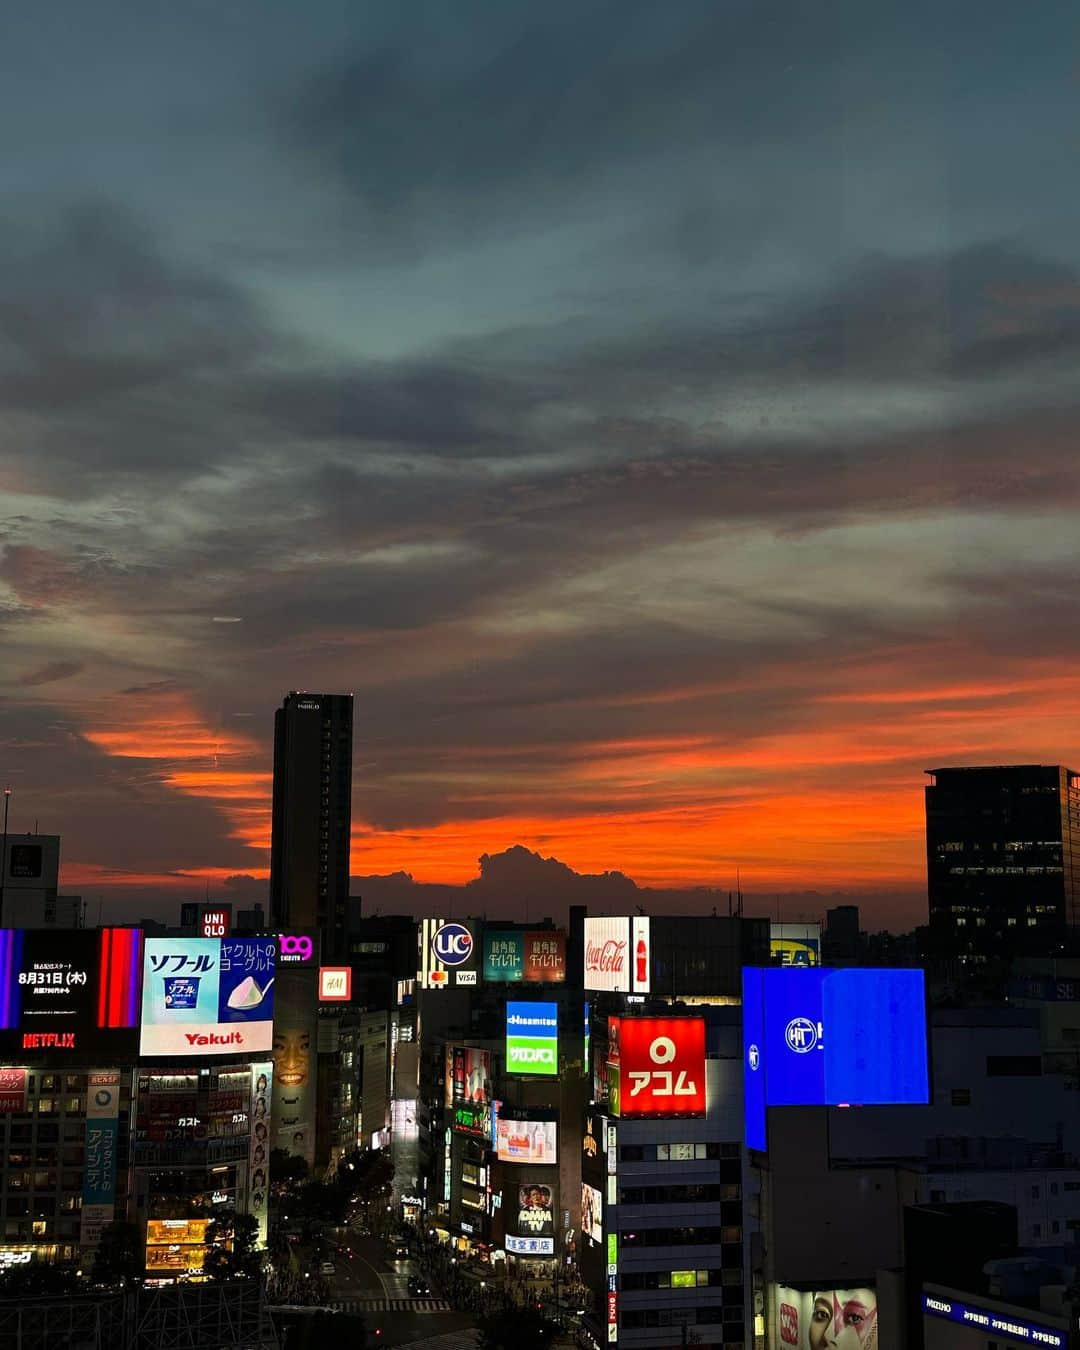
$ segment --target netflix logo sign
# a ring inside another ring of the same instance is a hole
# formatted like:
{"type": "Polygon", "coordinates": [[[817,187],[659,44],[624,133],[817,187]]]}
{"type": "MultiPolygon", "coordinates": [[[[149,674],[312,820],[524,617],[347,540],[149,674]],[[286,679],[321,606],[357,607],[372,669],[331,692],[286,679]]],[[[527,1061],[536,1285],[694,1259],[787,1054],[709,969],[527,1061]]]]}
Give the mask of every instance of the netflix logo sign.
{"type": "Polygon", "coordinates": [[[652,959],[649,917],[643,916],[612,918],[606,917],[586,918],[584,928],[585,959],[584,964],[584,988],[594,991],[633,993],[649,993],[652,959]]]}

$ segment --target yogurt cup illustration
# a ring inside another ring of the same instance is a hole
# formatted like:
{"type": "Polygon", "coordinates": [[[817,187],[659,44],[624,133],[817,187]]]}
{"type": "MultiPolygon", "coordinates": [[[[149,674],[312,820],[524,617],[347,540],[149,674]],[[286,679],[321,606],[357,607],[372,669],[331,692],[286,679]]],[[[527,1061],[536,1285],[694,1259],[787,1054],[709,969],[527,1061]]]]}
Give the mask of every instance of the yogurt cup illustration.
{"type": "Polygon", "coordinates": [[[274,981],[274,976],[261,988],[252,976],[247,976],[235,987],[228,997],[227,1006],[234,1010],[248,1010],[258,1007],[263,1001],[274,981]]]}
{"type": "Polygon", "coordinates": [[[166,1009],[193,1009],[197,1007],[200,977],[184,976],[164,977],[164,1001],[166,1009]]]}

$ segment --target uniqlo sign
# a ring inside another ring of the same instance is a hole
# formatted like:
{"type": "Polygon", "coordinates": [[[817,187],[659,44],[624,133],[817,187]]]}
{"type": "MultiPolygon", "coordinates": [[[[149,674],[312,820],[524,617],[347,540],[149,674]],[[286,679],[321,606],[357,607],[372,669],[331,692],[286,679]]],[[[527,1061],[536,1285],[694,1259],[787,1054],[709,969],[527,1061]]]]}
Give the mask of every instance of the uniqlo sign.
{"type": "Polygon", "coordinates": [[[625,1018],[620,1019],[619,1073],[620,1077],[619,1112],[623,1118],[635,1116],[704,1116],[706,1111],[705,1070],[705,1021],[701,1017],[625,1018]]]}

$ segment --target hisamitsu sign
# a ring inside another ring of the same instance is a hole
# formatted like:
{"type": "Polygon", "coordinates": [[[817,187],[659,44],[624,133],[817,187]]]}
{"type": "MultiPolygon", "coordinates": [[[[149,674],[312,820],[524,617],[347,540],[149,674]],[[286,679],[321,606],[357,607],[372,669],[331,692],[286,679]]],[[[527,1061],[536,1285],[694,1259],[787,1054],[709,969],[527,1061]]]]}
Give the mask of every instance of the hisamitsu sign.
{"type": "Polygon", "coordinates": [[[506,1068],[508,1073],[553,1076],[558,1074],[558,1004],[551,1002],[508,1001],[506,1017],[506,1068]]]}

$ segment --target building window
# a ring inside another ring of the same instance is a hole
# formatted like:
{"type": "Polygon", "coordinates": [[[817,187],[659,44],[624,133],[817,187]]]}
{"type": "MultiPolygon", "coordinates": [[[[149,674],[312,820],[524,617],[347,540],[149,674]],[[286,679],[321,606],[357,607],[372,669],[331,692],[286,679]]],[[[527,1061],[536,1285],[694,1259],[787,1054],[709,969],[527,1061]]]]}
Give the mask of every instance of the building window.
{"type": "Polygon", "coordinates": [[[971,1092],[969,1088],[953,1088],[951,1091],[951,1105],[954,1107],[966,1107],[971,1105],[971,1092]]]}

